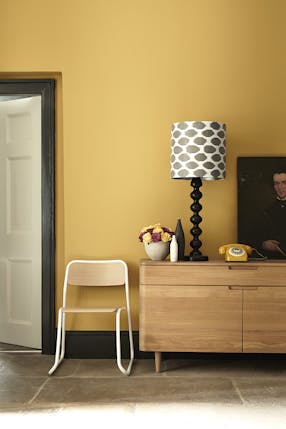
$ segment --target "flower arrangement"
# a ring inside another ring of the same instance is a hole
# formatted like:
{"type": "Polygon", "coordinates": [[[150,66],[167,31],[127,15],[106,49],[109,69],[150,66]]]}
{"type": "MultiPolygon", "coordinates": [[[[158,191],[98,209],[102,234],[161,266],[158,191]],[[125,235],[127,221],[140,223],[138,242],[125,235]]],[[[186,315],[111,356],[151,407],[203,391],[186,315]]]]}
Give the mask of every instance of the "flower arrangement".
{"type": "Polygon", "coordinates": [[[150,225],[145,227],[141,230],[139,235],[139,239],[141,242],[149,244],[150,243],[156,243],[161,241],[166,243],[170,241],[171,241],[172,237],[174,233],[170,228],[162,226],[159,222],[154,225],[150,225]]]}

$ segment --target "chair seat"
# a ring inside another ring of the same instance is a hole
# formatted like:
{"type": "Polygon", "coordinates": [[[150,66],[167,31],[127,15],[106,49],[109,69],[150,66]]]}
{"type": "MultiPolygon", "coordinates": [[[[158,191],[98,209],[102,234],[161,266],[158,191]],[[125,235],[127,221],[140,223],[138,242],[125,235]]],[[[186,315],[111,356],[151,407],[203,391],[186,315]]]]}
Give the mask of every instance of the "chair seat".
{"type": "Polygon", "coordinates": [[[65,313],[113,313],[117,311],[118,309],[118,307],[90,307],[92,308],[84,307],[67,307],[63,308],[62,306],[62,312],[65,313]]]}

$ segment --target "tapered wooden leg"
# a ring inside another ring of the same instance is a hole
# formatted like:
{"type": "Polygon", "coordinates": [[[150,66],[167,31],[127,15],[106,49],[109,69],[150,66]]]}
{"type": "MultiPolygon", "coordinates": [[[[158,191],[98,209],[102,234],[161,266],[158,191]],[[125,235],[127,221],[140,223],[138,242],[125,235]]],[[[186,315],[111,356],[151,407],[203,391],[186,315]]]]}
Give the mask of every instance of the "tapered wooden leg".
{"type": "Polygon", "coordinates": [[[161,352],[155,352],[155,370],[157,373],[160,372],[161,368],[161,354],[162,356],[161,352]]]}

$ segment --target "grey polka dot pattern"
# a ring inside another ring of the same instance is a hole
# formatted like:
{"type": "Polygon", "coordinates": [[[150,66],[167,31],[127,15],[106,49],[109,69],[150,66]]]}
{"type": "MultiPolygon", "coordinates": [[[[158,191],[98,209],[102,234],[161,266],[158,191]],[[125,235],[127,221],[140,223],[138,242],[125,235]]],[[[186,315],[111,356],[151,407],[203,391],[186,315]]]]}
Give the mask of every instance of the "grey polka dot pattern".
{"type": "Polygon", "coordinates": [[[226,128],[225,124],[213,121],[185,121],[172,124],[171,141],[171,178],[176,179],[190,179],[195,177],[199,177],[205,180],[217,180],[225,178],[226,155],[226,145],[225,140],[226,128]]]}

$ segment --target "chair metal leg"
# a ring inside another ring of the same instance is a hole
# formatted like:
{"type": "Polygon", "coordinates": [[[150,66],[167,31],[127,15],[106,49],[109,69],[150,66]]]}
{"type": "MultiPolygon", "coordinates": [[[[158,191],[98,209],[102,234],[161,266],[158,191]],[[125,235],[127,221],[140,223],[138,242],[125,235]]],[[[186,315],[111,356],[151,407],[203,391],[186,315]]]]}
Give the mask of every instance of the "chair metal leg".
{"type": "MultiPolygon", "coordinates": [[[[133,337],[131,325],[131,319],[130,314],[131,313],[127,312],[128,320],[128,329],[130,352],[130,358],[129,363],[127,369],[124,368],[122,364],[121,353],[121,331],[120,324],[121,312],[127,308],[121,307],[116,310],[116,346],[117,364],[119,369],[123,374],[128,376],[130,374],[134,359],[134,352],[133,337]]],[[[54,364],[47,374],[52,375],[58,367],[64,358],[65,350],[65,323],[66,315],[62,307],[59,310],[58,320],[57,337],[55,359],[54,364]]]]}
{"type": "Polygon", "coordinates": [[[61,362],[63,358],[62,353],[62,351],[64,351],[62,343],[63,343],[63,334],[62,327],[64,327],[64,318],[63,309],[61,308],[59,309],[58,318],[57,339],[56,343],[56,347],[55,360],[54,364],[47,374],[52,375],[57,368],[61,362]],[[60,350],[61,352],[61,357],[60,354],[60,350]]]}
{"type": "Polygon", "coordinates": [[[66,314],[67,313],[63,312],[62,324],[61,337],[61,346],[60,363],[63,360],[65,352],[65,343],[66,329],[65,331],[66,314]]]}
{"type": "Polygon", "coordinates": [[[131,363],[130,370],[134,360],[134,351],[133,336],[131,324],[131,316],[129,311],[128,313],[128,327],[129,337],[130,355],[130,361],[131,363]]]}
{"type": "Polygon", "coordinates": [[[116,345],[117,363],[119,370],[125,375],[130,375],[131,370],[134,359],[134,352],[133,339],[131,327],[130,318],[128,314],[128,328],[129,333],[130,355],[130,360],[127,369],[124,368],[122,364],[121,355],[121,338],[120,334],[121,332],[120,325],[120,321],[121,311],[125,310],[125,308],[118,308],[116,312],[116,345]]]}

